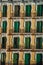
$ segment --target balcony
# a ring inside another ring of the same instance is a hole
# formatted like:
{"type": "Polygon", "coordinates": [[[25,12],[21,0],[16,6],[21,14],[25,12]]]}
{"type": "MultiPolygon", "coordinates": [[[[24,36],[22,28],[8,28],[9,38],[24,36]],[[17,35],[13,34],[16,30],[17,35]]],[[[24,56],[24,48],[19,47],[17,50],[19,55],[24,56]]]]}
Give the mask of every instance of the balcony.
{"type": "Polygon", "coordinates": [[[7,2],[5,1],[9,2],[7,1],[11,2],[9,1],[18,2],[43,2],[43,0],[0,0],[2,3],[2,1],[7,2]]]}
{"type": "Polygon", "coordinates": [[[19,49],[10,49],[10,51],[19,51],[26,52],[24,51],[29,52],[27,51],[36,52],[43,52],[43,49],[21,49],[23,50],[19,49]]]}
{"type": "Polygon", "coordinates": [[[12,29],[9,30],[9,35],[43,35],[43,31],[42,33],[38,33],[34,31],[36,30],[31,30],[31,32],[29,32],[25,33],[24,30],[24,29],[18,31],[20,32],[14,32],[14,30],[12,29]]]}
{"type": "Polygon", "coordinates": [[[39,18],[43,19],[43,15],[41,16],[37,16],[37,13],[35,12],[30,14],[32,15],[27,17],[28,16],[24,16],[26,15],[24,13],[21,13],[24,14],[23,16],[22,14],[22,17],[20,12],[20,16],[17,17],[18,16],[14,16],[14,13],[11,13],[10,19],[32,19],[30,18],[37,19],[41,19],[39,18]]]}

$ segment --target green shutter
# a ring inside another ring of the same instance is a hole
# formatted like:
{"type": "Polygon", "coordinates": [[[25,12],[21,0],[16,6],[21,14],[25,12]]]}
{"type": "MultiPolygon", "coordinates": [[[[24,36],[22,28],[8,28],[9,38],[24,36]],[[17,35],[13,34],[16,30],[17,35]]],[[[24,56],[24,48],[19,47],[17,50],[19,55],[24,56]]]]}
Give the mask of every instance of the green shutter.
{"type": "Polygon", "coordinates": [[[31,23],[32,22],[28,21],[26,22],[25,23],[25,32],[30,32],[31,27],[31,23]]]}
{"type": "Polygon", "coordinates": [[[18,65],[19,58],[19,54],[17,53],[13,53],[13,65],[18,65]]]}
{"type": "Polygon", "coordinates": [[[25,53],[25,65],[30,65],[30,53],[25,53]]]}
{"type": "Polygon", "coordinates": [[[7,5],[3,5],[3,17],[6,17],[7,15],[7,5]]]}
{"type": "Polygon", "coordinates": [[[4,48],[6,48],[6,44],[7,38],[6,37],[2,37],[2,48],[6,49],[4,48]]]}
{"type": "Polygon", "coordinates": [[[14,32],[19,32],[20,21],[19,23],[19,21],[15,21],[14,24],[14,32]]]}
{"type": "Polygon", "coordinates": [[[7,29],[7,21],[3,21],[2,28],[2,32],[5,33],[6,33],[7,29]]]}
{"type": "Polygon", "coordinates": [[[20,5],[15,5],[15,16],[18,16],[16,17],[20,16],[20,5]]]}
{"type": "Polygon", "coordinates": [[[42,49],[42,38],[40,37],[36,39],[36,48],[38,49],[42,49]]]}
{"type": "Polygon", "coordinates": [[[42,54],[37,54],[36,59],[36,65],[42,65],[42,54]]]}
{"type": "Polygon", "coordinates": [[[30,48],[30,41],[31,41],[30,37],[25,37],[25,48],[28,49],[30,48]]]}
{"type": "Polygon", "coordinates": [[[43,5],[37,5],[37,16],[42,16],[43,14],[43,5]]]}
{"type": "Polygon", "coordinates": [[[7,65],[5,64],[6,58],[6,53],[2,53],[1,56],[1,61],[2,59],[1,64],[2,65],[7,65]]]}
{"type": "Polygon", "coordinates": [[[38,21],[37,24],[37,32],[42,32],[42,21],[38,21]]]}
{"type": "Polygon", "coordinates": [[[26,16],[28,16],[26,17],[31,16],[31,5],[26,5],[26,16]]]}
{"type": "Polygon", "coordinates": [[[19,37],[15,37],[14,40],[14,46],[13,44],[14,48],[19,48],[19,42],[20,38],[19,37]]]}

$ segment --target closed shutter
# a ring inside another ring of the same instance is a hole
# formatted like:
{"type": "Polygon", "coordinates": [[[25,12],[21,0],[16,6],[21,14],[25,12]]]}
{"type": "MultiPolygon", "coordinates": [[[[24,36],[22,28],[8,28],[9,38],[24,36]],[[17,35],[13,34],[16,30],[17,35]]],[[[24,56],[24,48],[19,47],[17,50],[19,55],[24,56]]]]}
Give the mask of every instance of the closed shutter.
{"type": "Polygon", "coordinates": [[[25,53],[25,65],[30,65],[30,53],[25,53]]]}
{"type": "Polygon", "coordinates": [[[2,32],[5,33],[6,33],[7,29],[7,21],[3,21],[2,28],[2,32]]]}
{"type": "Polygon", "coordinates": [[[2,65],[7,65],[5,64],[6,58],[6,53],[2,53],[1,56],[1,61],[2,59],[1,64],[2,65]]]}
{"type": "Polygon", "coordinates": [[[20,38],[19,37],[15,37],[14,40],[14,45],[13,43],[14,48],[19,48],[19,44],[20,38]]]}
{"type": "Polygon", "coordinates": [[[7,5],[3,5],[3,17],[7,17],[7,5]]]}
{"type": "Polygon", "coordinates": [[[7,38],[6,37],[2,37],[2,48],[6,49],[4,48],[6,48],[6,44],[7,38]]]}
{"type": "Polygon", "coordinates": [[[14,24],[14,32],[19,32],[20,22],[19,21],[15,21],[14,24]]]}
{"type": "Polygon", "coordinates": [[[30,32],[31,27],[31,23],[32,22],[28,21],[26,22],[25,23],[25,32],[30,32]]]}
{"type": "Polygon", "coordinates": [[[26,17],[31,16],[31,5],[26,5],[26,16],[28,16],[26,17]]]}
{"type": "Polygon", "coordinates": [[[37,16],[42,16],[43,14],[43,5],[37,5],[37,16]]]}
{"type": "Polygon", "coordinates": [[[38,49],[42,49],[42,38],[40,37],[36,39],[36,48],[38,49]]]}
{"type": "Polygon", "coordinates": [[[30,48],[30,41],[31,41],[30,37],[26,37],[25,40],[25,48],[28,49],[30,48]]]}
{"type": "Polygon", "coordinates": [[[42,21],[38,21],[37,24],[37,32],[42,32],[42,21]]]}
{"type": "Polygon", "coordinates": [[[16,17],[20,16],[20,5],[15,5],[15,16],[18,16],[16,17]]]}
{"type": "Polygon", "coordinates": [[[42,54],[37,54],[36,59],[36,65],[42,65],[42,54]]]}
{"type": "Polygon", "coordinates": [[[18,53],[14,53],[13,56],[13,65],[18,65],[19,58],[19,54],[18,53]]]}

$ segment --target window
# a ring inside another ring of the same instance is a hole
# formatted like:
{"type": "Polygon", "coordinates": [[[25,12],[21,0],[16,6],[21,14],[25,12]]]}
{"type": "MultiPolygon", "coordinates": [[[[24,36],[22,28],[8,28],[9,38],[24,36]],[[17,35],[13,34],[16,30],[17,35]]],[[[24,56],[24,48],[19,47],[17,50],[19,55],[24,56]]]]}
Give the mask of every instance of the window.
{"type": "Polygon", "coordinates": [[[26,21],[25,24],[25,32],[28,32],[26,33],[30,32],[31,26],[31,22],[30,21],[26,21]]]}
{"type": "Polygon", "coordinates": [[[13,65],[18,65],[19,55],[18,53],[13,53],[13,65]]]}
{"type": "Polygon", "coordinates": [[[21,1],[24,2],[24,0],[21,1]]]}
{"type": "Polygon", "coordinates": [[[0,53],[0,61],[1,59],[1,51],[0,53]]]}
{"type": "Polygon", "coordinates": [[[37,21],[37,32],[41,33],[42,31],[42,21],[37,21]]]}
{"type": "Polygon", "coordinates": [[[6,53],[2,53],[1,56],[1,65],[7,65],[5,64],[6,58],[6,53]]]}
{"type": "Polygon", "coordinates": [[[37,39],[36,37],[36,48],[38,49],[42,49],[42,37],[38,37],[37,39]]]}
{"type": "Polygon", "coordinates": [[[26,16],[28,16],[26,17],[31,16],[31,5],[26,5],[26,16]]]}
{"type": "Polygon", "coordinates": [[[31,48],[30,47],[31,38],[29,37],[25,37],[25,48],[27,49],[31,48]]]}
{"type": "Polygon", "coordinates": [[[2,26],[2,32],[5,33],[7,32],[7,21],[3,21],[2,26]]]}
{"type": "Polygon", "coordinates": [[[7,5],[3,5],[3,17],[7,17],[7,5]]]}
{"type": "Polygon", "coordinates": [[[30,53],[25,53],[25,64],[23,65],[30,65],[30,53]]]}
{"type": "Polygon", "coordinates": [[[22,1],[20,0],[14,0],[12,1],[18,2],[22,1]]]}
{"type": "Polygon", "coordinates": [[[37,52],[36,59],[36,65],[42,65],[42,54],[40,53],[38,54],[37,52]]]}
{"type": "Polygon", "coordinates": [[[9,2],[13,2],[13,0],[9,0],[9,2]]]}
{"type": "Polygon", "coordinates": [[[16,17],[20,16],[20,5],[15,5],[15,16],[18,16],[16,17]]]}
{"type": "Polygon", "coordinates": [[[4,48],[6,48],[6,44],[7,38],[6,37],[2,37],[2,48],[6,49],[4,48]]]}
{"type": "Polygon", "coordinates": [[[20,22],[19,21],[15,21],[14,24],[14,32],[19,32],[20,24],[20,22]]]}
{"type": "Polygon", "coordinates": [[[37,5],[37,16],[42,16],[43,14],[43,5],[37,5]]]}
{"type": "Polygon", "coordinates": [[[14,37],[14,41],[13,46],[15,48],[19,48],[19,44],[20,38],[18,37],[14,37]]]}

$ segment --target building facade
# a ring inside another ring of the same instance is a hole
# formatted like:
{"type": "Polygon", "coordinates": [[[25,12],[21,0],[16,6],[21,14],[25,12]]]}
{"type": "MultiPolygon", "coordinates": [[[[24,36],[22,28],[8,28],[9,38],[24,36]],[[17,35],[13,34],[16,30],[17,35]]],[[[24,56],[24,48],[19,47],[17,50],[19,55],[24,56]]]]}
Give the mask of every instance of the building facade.
{"type": "Polygon", "coordinates": [[[43,65],[43,0],[41,0],[41,2],[38,0],[37,1],[33,0],[32,1],[30,0],[15,0],[17,1],[13,0],[14,1],[10,0],[0,0],[0,65],[4,65],[2,64],[7,65],[43,65]]]}

